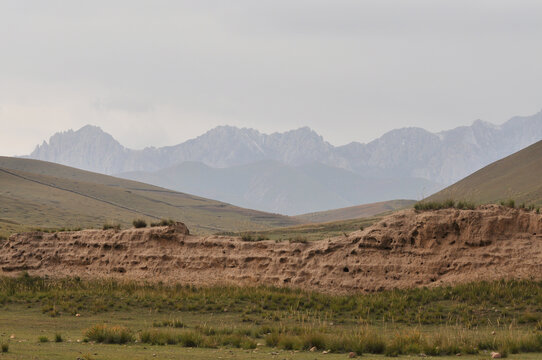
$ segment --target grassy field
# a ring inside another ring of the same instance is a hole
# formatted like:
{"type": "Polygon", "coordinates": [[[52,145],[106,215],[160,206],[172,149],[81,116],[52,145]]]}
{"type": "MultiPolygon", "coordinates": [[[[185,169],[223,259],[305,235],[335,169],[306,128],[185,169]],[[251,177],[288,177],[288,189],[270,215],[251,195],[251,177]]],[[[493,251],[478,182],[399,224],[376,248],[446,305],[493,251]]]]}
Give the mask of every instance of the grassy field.
{"type": "Polygon", "coordinates": [[[144,218],[149,222],[164,218],[169,218],[186,223],[193,233],[211,233],[219,231],[233,231],[260,230],[297,224],[301,222],[289,217],[240,208],[227,204],[132,181],[107,176],[42,161],[4,157],[0,157],[0,236],[5,237],[14,232],[36,228],[101,228],[105,222],[118,223],[125,227],[129,226],[134,218],[144,218]]]}
{"type": "Polygon", "coordinates": [[[386,201],[349,207],[306,214],[294,216],[297,219],[306,223],[315,223],[334,222],[346,220],[372,217],[387,212],[394,211],[410,207],[411,207],[417,202],[414,200],[392,200],[390,201],[386,201]]]}
{"type": "Polygon", "coordinates": [[[216,358],[262,359],[277,356],[281,359],[347,358],[350,351],[369,359],[424,354],[445,359],[460,353],[467,359],[488,359],[490,351],[499,351],[513,359],[534,359],[542,357],[542,283],[529,281],[483,282],[443,288],[399,290],[364,295],[334,296],[288,289],[223,287],[201,288],[116,282],[111,280],[84,281],[77,279],[53,280],[24,276],[17,278],[0,278],[0,344],[8,345],[8,353],[0,353],[0,359],[73,359],[77,358],[112,359],[188,358],[193,359],[216,358]]]}
{"type": "Polygon", "coordinates": [[[375,216],[371,217],[337,221],[324,223],[308,224],[286,227],[260,231],[226,232],[219,232],[220,235],[226,235],[239,236],[246,241],[272,240],[279,241],[287,241],[300,242],[321,240],[327,238],[339,236],[370,226],[381,219],[385,216],[391,214],[391,212],[386,212],[375,216]]]}
{"type": "Polygon", "coordinates": [[[528,206],[532,205],[538,207],[542,205],[542,184],[539,180],[542,176],[542,141],[489,165],[447,188],[427,198],[426,202],[443,201],[448,199],[465,200],[478,204],[497,203],[511,199],[515,200],[517,205],[524,203],[528,206]]]}

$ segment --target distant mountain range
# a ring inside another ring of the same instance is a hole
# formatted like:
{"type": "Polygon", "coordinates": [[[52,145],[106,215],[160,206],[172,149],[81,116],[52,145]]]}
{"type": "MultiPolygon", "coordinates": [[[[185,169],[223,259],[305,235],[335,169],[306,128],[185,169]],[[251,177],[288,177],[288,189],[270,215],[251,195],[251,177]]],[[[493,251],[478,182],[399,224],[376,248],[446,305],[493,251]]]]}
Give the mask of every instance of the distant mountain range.
{"type": "Polygon", "coordinates": [[[263,134],[253,129],[219,126],[198,137],[174,146],[158,148],[151,147],[140,150],[127,149],[111,136],[95,126],[86,126],[77,131],[71,130],[56,134],[33,151],[29,158],[51,161],[87,170],[108,174],[119,174],[124,177],[232,203],[236,205],[286,214],[298,214],[398,198],[418,198],[428,195],[464,177],[490,163],[542,139],[542,111],[532,116],[513,118],[499,126],[478,120],[473,124],[438,133],[432,133],[419,128],[406,128],[394,130],[367,144],[355,142],[342,146],[333,146],[308,127],[281,133],[263,134]]]}

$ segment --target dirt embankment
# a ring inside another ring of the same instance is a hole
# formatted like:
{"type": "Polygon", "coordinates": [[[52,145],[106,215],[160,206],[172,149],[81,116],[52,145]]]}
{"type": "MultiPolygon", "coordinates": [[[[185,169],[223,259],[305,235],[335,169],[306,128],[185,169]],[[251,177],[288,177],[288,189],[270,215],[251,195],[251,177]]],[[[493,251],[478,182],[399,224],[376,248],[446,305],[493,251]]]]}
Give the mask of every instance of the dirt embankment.
{"type": "Polygon", "coordinates": [[[542,279],[542,215],[527,211],[496,206],[484,206],[474,210],[460,210],[450,209],[427,212],[403,211],[390,216],[371,227],[345,236],[309,243],[295,243],[267,241],[255,242],[243,242],[238,238],[219,236],[188,236],[184,231],[170,227],[116,231],[89,230],[51,234],[41,233],[29,233],[14,235],[0,245],[0,274],[14,274],[24,270],[34,274],[58,277],[78,275],[85,278],[113,276],[119,278],[192,284],[200,286],[219,284],[233,284],[291,286],[312,290],[340,293],[447,284],[486,279],[511,278],[527,278],[542,279]]]}

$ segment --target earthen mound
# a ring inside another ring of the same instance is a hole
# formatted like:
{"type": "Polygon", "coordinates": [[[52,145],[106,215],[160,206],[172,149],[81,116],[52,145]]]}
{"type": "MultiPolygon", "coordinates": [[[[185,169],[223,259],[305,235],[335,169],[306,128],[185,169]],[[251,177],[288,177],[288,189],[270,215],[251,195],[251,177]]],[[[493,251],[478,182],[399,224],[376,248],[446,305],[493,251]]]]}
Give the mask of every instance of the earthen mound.
{"type": "Polygon", "coordinates": [[[59,277],[76,275],[87,278],[108,277],[136,280],[173,282],[202,286],[222,284],[291,286],[312,290],[340,293],[450,284],[479,280],[491,280],[503,278],[523,278],[542,279],[542,216],[534,212],[491,205],[472,210],[449,209],[424,212],[406,210],[392,215],[367,229],[344,236],[308,243],[296,243],[267,241],[245,242],[237,237],[215,236],[192,236],[179,227],[162,227],[116,231],[88,230],[50,234],[37,232],[14,235],[0,245],[0,274],[15,274],[23,270],[33,274],[59,277]]]}

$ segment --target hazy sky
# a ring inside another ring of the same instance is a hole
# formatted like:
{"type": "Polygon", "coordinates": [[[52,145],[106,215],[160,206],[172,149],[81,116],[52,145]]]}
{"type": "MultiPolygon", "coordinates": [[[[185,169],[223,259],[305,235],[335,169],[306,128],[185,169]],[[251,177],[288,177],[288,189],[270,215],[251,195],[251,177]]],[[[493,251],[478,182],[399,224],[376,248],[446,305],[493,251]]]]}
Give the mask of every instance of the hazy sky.
{"type": "Polygon", "coordinates": [[[51,1],[0,0],[0,155],[26,154],[55,132],[71,128],[76,129],[88,123],[99,125],[126,146],[135,148],[176,144],[221,124],[255,128],[265,132],[282,131],[308,125],[335,145],[356,141],[367,142],[396,127],[417,126],[436,131],[468,124],[478,118],[499,124],[515,115],[529,115],[542,110],[542,1],[497,0],[357,1],[338,0],[154,1],[51,1]]]}

